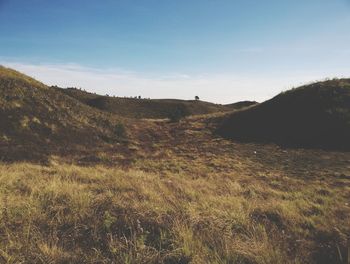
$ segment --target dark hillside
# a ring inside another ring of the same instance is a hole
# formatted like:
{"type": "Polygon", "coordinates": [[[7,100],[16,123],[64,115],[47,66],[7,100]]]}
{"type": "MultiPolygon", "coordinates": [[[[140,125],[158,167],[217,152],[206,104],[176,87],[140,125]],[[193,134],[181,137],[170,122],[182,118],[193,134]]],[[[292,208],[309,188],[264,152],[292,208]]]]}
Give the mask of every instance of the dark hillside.
{"type": "Polygon", "coordinates": [[[103,96],[90,93],[74,88],[63,89],[55,87],[60,91],[90,106],[125,117],[134,118],[168,118],[170,114],[178,109],[184,109],[191,115],[205,114],[229,111],[236,108],[234,107],[221,105],[202,101],[190,100],[160,99],[145,99],[127,98],[103,96]]]}
{"type": "Polygon", "coordinates": [[[243,108],[252,106],[258,104],[258,102],[254,101],[241,101],[239,102],[238,102],[230,104],[224,105],[226,106],[232,108],[230,109],[238,110],[243,108]]]}
{"type": "Polygon", "coordinates": [[[115,140],[115,136],[113,130],[117,120],[109,114],[98,111],[83,104],[78,101],[55,90],[31,78],[13,70],[2,67],[0,67],[0,150],[1,158],[6,160],[11,159],[16,156],[31,157],[35,158],[36,153],[48,152],[56,147],[67,148],[77,145],[81,145],[90,146],[100,142],[115,140]]]}
{"type": "Polygon", "coordinates": [[[282,93],[270,100],[251,108],[234,113],[224,120],[218,131],[223,137],[245,141],[266,142],[274,142],[279,144],[291,146],[314,147],[326,148],[344,150],[350,150],[350,79],[341,79],[320,82],[305,86],[282,93]]]}

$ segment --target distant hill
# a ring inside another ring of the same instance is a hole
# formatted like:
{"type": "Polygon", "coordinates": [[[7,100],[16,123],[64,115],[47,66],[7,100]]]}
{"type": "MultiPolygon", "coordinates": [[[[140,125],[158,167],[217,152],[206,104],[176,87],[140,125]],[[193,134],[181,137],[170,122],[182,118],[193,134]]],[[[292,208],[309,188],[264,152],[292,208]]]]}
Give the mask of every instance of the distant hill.
{"type": "Polygon", "coordinates": [[[13,156],[33,157],[37,153],[45,151],[50,152],[51,148],[57,146],[70,148],[73,145],[83,145],[87,146],[97,144],[98,142],[111,141],[116,139],[114,132],[115,125],[118,123],[118,118],[87,106],[72,98],[25,75],[13,70],[0,66],[0,159],[9,159],[13,156]]]}
{"type": "Polygon", "coordinates": [[[225,106],[232,108],[230,109],[234,109],[236,110],[241,109],[246,107],[250,107],[250,106],[258,104],[258,102],[254,101],[240,101],[242,102],[238,102],[230,104],[226,104],[225,106]]]}
{"type": "Polygon", "coordinates": [[[315,147],[345,150],[350,150],[350,79],[336,79],[303,86],[280,94],[270,100],[244,110],[233,113],[224,119],[217,132],[225,137],[243,141],[268,142],[273,142],[284,145],[292,146],[315,147]]]}
{"type": "Polygon", "coordinates": [[[0,160],[39,160],[41,156],[46,158],[50,155],[55,155],[59,149],[68,153],[74,148],[91,149],[102,144],[109,144],[125,142],[120,133],[129,125],[138,127],[142,130],[142,123],[131,120],[133,118],[167,118],[180,109],[190,115],[232,111],[241,107],[240,103],[228,106],[193,100],[188,101],[171,99],[156,99],[158,100],[121,98],[97,95],[73,88],[63,89],[56,87],[50,87],[32,78],[14,70],[0,66],[0,160]]]}
{"type": "Polygon", "coordinates": [[[156,119],[161,118],[167,118],[170,114],[178,109],[186,109],[189,115],[208,114],[218,112],[230,111],[236,108],[239,105],[223,105],[206,102],[198,100],[187,100],[165,99],[144,99],[128,98],[105,96],[90,93],[74,88],[69,88],[65,89],[54,87],[59,91],[76,99],[83,103],[95,108],[122,116],[132,118],[152,118],[156,119]]]}

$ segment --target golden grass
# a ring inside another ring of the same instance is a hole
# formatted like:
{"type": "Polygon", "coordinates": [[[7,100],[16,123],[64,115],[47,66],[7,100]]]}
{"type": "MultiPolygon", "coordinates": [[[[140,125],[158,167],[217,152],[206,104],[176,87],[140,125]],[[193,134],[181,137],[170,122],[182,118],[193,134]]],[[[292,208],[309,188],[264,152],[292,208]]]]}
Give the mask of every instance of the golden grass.
{"type": "Polygon", "coordinates": [[[8,68],[4,67],[0,65],[0,79],[1,79],[22,80],[35,87],[43,89],[47,89],[47,87],[43,84],[35,79],[21,73],[15,70],[8,68]]]}
{"type": "Polygon", "coordinates": [[[322,263],[344,263],[350,232],[350,153],[299,149],[284,149],[273,145],[245,144],[225,140],[212,133],[229,112],[187,117],[176,124],[161,120],[129,120],[88,107],[17,72],[0,67],[3,94],[0,98],[0,108],[3,112],[0,159],[11,163],[0,163],[0,263],[221,263],[322,263]],[[20,161],[42,162],[45,166],[26,163],[20,161]],[[46,90],[29,88],[43,86],[46,90]]]}
{"type": "Polygon", "coordinates": [[[339,262],[344,253],[348,231],[349,209],[346,198],[350,191],[349,184],[332,188],[328,183],[271,175],[251,177],[233,171],[229,173],[213,173],[207,177],[192,177],[187,172],[173,173],[148,173],[138,170],[124,170],[100,166],[92,167],[82,167],[64,164],[53,164],[47,167],[25,163],[0,166],[0,199],[1,203],[0,246],[0,263],[7,263],[278,263],[310,263],[318,261],[323,249],[330,255],[335,254],[332,259],[339,262]],[[329,244],[329,248],[322,247],[329,244]]]}

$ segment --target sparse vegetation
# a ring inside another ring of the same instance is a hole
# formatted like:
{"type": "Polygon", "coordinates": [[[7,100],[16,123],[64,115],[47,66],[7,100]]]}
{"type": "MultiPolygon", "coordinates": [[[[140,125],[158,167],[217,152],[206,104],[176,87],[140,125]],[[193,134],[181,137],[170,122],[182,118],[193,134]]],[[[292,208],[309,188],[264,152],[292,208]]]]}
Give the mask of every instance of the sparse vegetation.
{"type": "Polygon", "coordinates": [[[121,139],[125,139],[127,135],[126,132],[126,130],[124,124],[119,122],[119,123],[116,124],[115,129],[115,134],[117,137],[117,138],[121,139]]]}
{"type": "Polygon", "coordinates": [[[190,115],[190,113],[188,109],[185,105],[179,105],[168,111],[168,118],[169,118],[171,122],[177,122],[186,117],[190,115]]]}
{"type": "Polygon", "coordinates": [[[130,118],[147,118],[162,119],[169,118],[169,113],[179,111],[176,109],[181,109],[186,108],[188,113],[192,115],[207,114],[219,112],[226,112],[231,111],[236,108],[229,105],[219,105],[202,101],[193,102],[195,101],[190,101],[170,99],[158,99],[140,100],[140,97],[133,98],[107,97],[85,92],[75,88],[61,89],[56,87],[56,90],[69,96],[85,104],[104,111],[130,118]]]}
{"type": "MultiPolygon", "coordinates": [[[[189,116],[177,123],[164,120],[127,119],[108,112],[99,110],[38,82],[11,70],[0,68],[0,83],[0,263],[174,263],[231,263],[254,264],[287,263],[343,264],[347,253],[347,244],[350,234],[350,153],[312,149],[282,148],[272,144],[240,143],[222,138],[213,133],[230,113],[217,112],[209,115],[189,116]]],[[[327,107],[331,116],[348,116],[342,90],[332,89],[337,95],[332,97],[339,107],[327,107]]],[[[86,100],[97,99],[91,94],[84,93],[86,100]]],[[[248,112],[260,106],[250,106],[242,111],[248,112]]],[[[192,113],[180,110],[180,118],[192,113]]],[[[167,109],[175,109],[173,104],[167,102],[167,109]]],[[[125,99],[141,102],[150,100],[125,99]]],[[[336,80],[347,85],[347,80],[336,80]]],[[[167,116],[169,111],[161,114],[167,116]]]]}

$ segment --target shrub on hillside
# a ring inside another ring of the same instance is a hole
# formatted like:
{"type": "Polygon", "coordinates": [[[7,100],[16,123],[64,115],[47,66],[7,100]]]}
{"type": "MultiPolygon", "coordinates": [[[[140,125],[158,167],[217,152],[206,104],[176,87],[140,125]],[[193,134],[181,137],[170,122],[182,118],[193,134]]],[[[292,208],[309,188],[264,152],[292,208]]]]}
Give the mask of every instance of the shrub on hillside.
{"type": "Polygon", "coordinates": [[[190,113],[188,109],[185,105],[181,105],[177,106],[173,109],[168,112],[168,117],[171,122],[177,122],[189,115],[190,115],[190,113]]]}
{"type": "Polygon", "coordinates": [[[126,130],[124,124],[119,122],[120,123],[117,123],[114,129],[114,132],[117,138],[121,139],[126,138],[126,130]]]}

